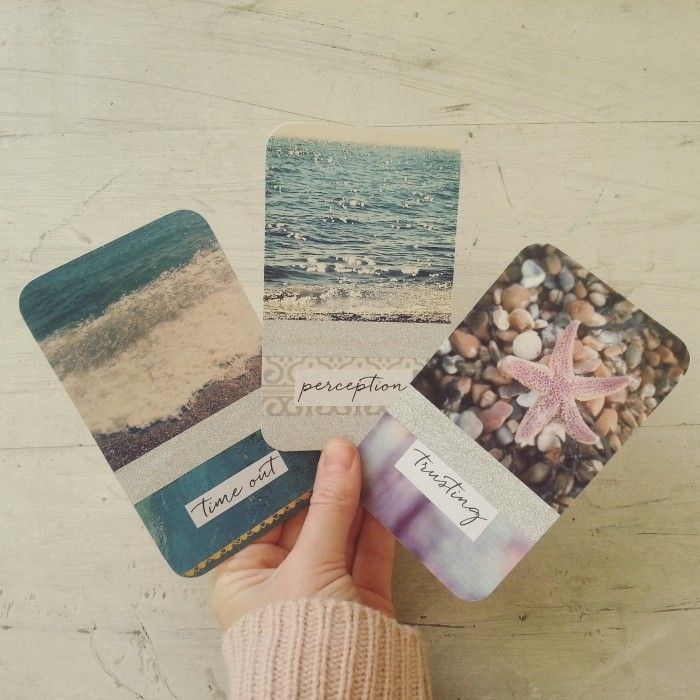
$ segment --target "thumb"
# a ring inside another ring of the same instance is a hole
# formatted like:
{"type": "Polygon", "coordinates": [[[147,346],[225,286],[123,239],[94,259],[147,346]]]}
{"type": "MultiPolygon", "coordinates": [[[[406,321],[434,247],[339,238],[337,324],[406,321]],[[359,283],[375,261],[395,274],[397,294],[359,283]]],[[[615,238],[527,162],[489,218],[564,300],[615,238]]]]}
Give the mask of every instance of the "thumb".
{"type": "Polygon", "coordinates": [[[297,557],[309,564],[340,562],[345,566],[347,540],[359,503],[361,480],[361,466],[359,454],[353,443],[346,439],[339,438],[329,441],[322,452],[319,462],[308,513],[293,552],[297,557]]]}

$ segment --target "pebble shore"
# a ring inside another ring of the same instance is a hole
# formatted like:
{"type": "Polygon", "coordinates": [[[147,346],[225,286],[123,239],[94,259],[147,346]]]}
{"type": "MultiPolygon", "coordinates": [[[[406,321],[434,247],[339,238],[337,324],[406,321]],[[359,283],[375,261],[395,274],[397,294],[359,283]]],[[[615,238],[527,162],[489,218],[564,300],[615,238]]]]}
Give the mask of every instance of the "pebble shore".
{"type": "Polygon", "coordinates": [[[418,375],[413,386],[557,511],[562,513],[638,426],[643,424],[688,368],[689,357],[684,343],[603,282],[553,246],[533,245],[523,251],[509,266],[418,375]],[[537,395],[498,370],[499,360],[511,354],[526,360],[546,363],[560,333],[573,319],[581,322],[573,354],[575,374],[595,377],[628,376],[628,387],[604,398],[576,403],[586,424],[600,437],[596,445],[583,445],[565,433],[562,424],[552,421],[539,433],[533,446],[516,445],[514,437],[520,422],[537,395]]]}

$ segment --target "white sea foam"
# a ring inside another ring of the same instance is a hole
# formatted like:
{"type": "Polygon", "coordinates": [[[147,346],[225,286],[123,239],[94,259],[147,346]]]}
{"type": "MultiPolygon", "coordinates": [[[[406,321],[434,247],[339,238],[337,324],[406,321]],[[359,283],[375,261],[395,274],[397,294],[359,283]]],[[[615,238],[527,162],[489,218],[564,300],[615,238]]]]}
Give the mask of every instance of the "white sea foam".
{"type": "MultiPolygon", "coordinates": [[[[305,262],[293,264],[295,268],[313,273],[335,273],[341,276],[347,276],[348,280],[354,275],[365,276],[380,276],[388,272],[400,273],[413,278],[432,265],[431,260],[420,260],[413,264],[407,264],[397,269],[386,265],[378,265],[376,261],[368,256],[348,255],[344,256],[333,256],[334,262],[322,262],[315,256],[308,256],[305,262]]],[[[430,276],[439,276],[438,272],[430,276]]]]}
{"type": "Polygon", "coordinates": [[[364,200],[357,198],[346,198],[342,197],[335,201],[341,209],[348,209],[363,208],[367,205],[364,200]]]}
{"type": "Polygon", "coordinates": [[[186,267],[165,273],[152,282],[110,305],[101,316],[55,334],[42,342],[42,348],[93,433],[109,433],[131,427],[143,428],[157,420],[177,415],[199,389],[213,380],[238,377],[244,370],[246,360],[259,352],[260,334],[258,320],[233,275],[225,257],[220,250],[199,253],[186,267]]]}
{"type": "Polygon", "coordinates": [[[434,321],[450,321],[451,285],[421,286],[418,292],[415,287],[389,279],[379,284],[345,285],[341,284],[332,286],[318,285],[287,285],[266,290],[265,297],[265,312],[267,317],[280,319],[289,318],[323,319],[345,314],[361,319],[412,317],[417,320],[434,321]]]}
{"type": "Polygon", "coordinates": [[[376,275],[381,275],[381,273],[387,271],[389,268],[377,265],[376,261],[368,256],[345,255],[347,256],[336,256],[336,263],[333,264],[330,269],[335,272],[341,274],[376,275]]]}
{"type": "Polygon", "coordinates": [[[307,258],[307,265],[300,265],[299,267],[309,272],[313,272],[322,273],[326,271],[328,266],[326,263],[321,262],[316,258],[312,256],[307,258]]]}

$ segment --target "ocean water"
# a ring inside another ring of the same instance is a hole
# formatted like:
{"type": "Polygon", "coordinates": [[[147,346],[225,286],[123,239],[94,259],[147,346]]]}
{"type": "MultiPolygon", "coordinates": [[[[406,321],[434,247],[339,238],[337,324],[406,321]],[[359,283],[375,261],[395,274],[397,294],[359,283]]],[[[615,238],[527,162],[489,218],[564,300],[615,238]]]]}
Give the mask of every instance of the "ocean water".
{"type": "Polygon", "coordinates": [[[457,216],[460,159],[458,151],[328,142],[286,138],[271,138],[267,153],[265,262],[265,318],[349,318],[373,320],[449,320],[454,258],[454,240],[457,216]]]}
{"type": "Polygon", "coordinates": [[[235,378],[244,372],[246,360],[259,353],[260,333],[258,321],[211,229],[198,214],[182,211],[167,216],[40,277],[25,287],[20,298],[21,312],[44,353],[93,434],[108,434],[130,429],[144,429],[160,420],[178,416],[197,392],[212,381],[235,378]]]}
{"type": "Polygon", "coordinates": [[[38,342],[60,329],[67,329],[89,319],[102,315],[109,305],[154,280],[162,273],[185,265],[199,252],[218,248],[218,243],[206,221],[194,211],[177,211],[140,228],[35,279],[24,288],[20,297],[20,309],[26,322],[38,342]]]}

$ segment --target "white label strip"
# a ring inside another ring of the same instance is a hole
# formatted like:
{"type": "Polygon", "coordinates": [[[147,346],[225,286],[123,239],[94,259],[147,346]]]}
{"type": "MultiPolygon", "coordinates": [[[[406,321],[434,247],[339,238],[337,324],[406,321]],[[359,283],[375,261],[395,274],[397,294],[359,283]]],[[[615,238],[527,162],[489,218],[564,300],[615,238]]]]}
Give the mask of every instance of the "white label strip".
{"type": "Polygon", "coordinates": [[[408,387],[413,378],[413,371],[404,369],[377,369],[371,368],[355,369],[331,369],[318,367],[295,370],[294,404],[300,406],[383,406],[391,403],[394,398],[408,387]]]}
{"type": "Polygon", "coordinates": [[[196,527],[200,527],[231,508],[273,481],[289,470],[278,451],[273,452],[255,462],[190,502],[185,507],[196,527]]]}
{"type": "Polygon", "coordinates": [[[486,500],[426,446],[417,439],[395,464],[396,468],[458,527],[474,542],[494,519],[499,511],[486,500]]]}

